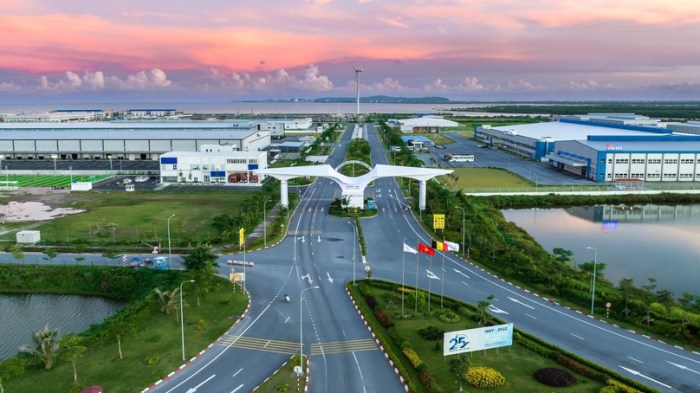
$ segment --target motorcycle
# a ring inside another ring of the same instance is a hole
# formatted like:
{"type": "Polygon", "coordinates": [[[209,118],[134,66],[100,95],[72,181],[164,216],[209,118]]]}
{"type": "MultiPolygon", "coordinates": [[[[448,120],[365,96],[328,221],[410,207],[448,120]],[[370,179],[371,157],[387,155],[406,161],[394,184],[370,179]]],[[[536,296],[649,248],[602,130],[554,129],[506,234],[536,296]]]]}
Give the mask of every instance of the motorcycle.
{"type": "Polygon", "coordinates": [[[284,301],[287,303],[291,303],[291,299],[290,299],[289,295],[286,295],[285,293],[284,297],[284,301]]]}

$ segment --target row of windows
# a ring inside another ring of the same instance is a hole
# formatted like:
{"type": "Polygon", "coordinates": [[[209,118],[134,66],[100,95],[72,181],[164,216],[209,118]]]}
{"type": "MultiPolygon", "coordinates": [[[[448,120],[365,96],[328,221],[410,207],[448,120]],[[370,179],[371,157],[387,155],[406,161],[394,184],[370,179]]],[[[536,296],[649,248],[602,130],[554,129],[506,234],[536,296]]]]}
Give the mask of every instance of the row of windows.
{"type": "MultiPolygon", "coordinates": [[[[641,159],[631,159],[631,164],[661,164],[663,160],[659,159],[647,159],[649,160],[641,159]]],[[[700,165],[700,159],[697,160],[693,159],[681,159],[680,162],[682,164],[695,164],[696,162],[700,165]]],[[[664,159],[663,162],[665,164],[676,164],[680,163],[678,159],[664,159]]],[[[627,164],[630,162],[629,159],[615,159],[614,162],[616,164],[627,164]]],[[[608,164],[612,164],[614,159],[610,158],[608,160],[608,164]]]]}
{"type": "MultiPolygon", "coordinates": [[[[656,179],[661,179],[662,175],[658,173],[650,173],[646,174],[646,176],[642,173],[634,173],[630,174],[624,173],[615,173],[614,176],[615,179],[625,179],[629,178],[636,179],[645,179],[649,180],[656,179]]],[[[683,173],[679,174],[671,173],[664,173],[662,178],[667,179],[692,179],[696,177],[700,179],[700,174],[695,175],[691,173],[683,173]]],[[[613,174],[607,174],[607,178],[609,179],[613,178],[613,174]]]]}
{"type": "Polygon", "coordinates": [[[257,164],[258,160],[254,158],[249,159],[243,158],[234,158],[230,159],[227,159],[227,163],[230,164],[246,164],[248,163],[253,164],[257,164]]]}

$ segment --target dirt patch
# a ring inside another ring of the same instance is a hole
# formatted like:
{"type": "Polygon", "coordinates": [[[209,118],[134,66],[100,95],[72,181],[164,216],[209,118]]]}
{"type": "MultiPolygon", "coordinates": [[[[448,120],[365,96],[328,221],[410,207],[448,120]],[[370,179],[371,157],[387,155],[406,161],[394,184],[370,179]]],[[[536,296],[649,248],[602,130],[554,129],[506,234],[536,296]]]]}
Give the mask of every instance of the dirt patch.
{"type": "Polygon", "coordinates": [[[44,221],[72,214],[83,212],[84,210],[80,209],[66,208],[61,207],[77,200],[78,198],[72,197],[70,192],[37,188],[35,189],[24,189],[21,191],[7,195],[9,202],[0,206],[0,222],[9,222],[44,221]]]}

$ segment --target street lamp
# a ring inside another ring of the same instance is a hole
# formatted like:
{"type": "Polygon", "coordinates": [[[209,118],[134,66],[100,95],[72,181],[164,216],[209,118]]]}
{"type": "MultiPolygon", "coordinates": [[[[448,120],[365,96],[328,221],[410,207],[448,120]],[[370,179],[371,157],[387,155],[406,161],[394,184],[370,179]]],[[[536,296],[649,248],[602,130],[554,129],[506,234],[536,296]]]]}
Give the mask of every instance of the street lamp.
{"type": "Polygon", "coordinates": [[[180,289],[180,312],[181,326],[182,348],[182,360],[185,361],[185,352],[184,331],[184,315],[182,291],[182,285],[185,283],[193,283],[196,281],[194,280],[186,280],[181,283],[179,287],[180,289]]]}
{"type": "Polygon", "coordinates": [[[57,163],[56,161],[58,157],[57,155],[53,154],[52,156],[51,154],[52,161],[53,159],[54,167],[54,171],[57,171],[57,163]]]}
{"type": "Polygon", "coordinates": [[[356,271],[355,273],[356,267],[355,260],[356,260],[355,256],[356,240],[356,233],[357,231],[355,225],[351,220],[347,223],[350,224],[353,228],[353,245],[352,243],[353,251],[353,285],[355,285],[355,283],[356,271]]]}
{"type": "Polygon", "coordinates": [[[466,253],[465,242],[465,210],[463,207],[459,206],[455,206],[455,208],[462,210],[462,250],[463,254],[466,253]]]}
{"type": "Polygon", "coordinates": [[[174,214],[173,214],[168,218],[167,223],[168,245],[168,257],[169,255],[168,262],[168,266],[170,269],[172,255],[171,252],[171,245],[170,226],[170,220],[176,215],[174,214]]]}
{"type": "Polygon", "coordinates": [[[113,168],[112,155],[108,155],[107,158],[109,159],[110,167],[110,172],[113,172],[113,168]]]}
{"type": "Polygon", "coordinates": [[[300,314],[299,312],[300,320],[300,366],[303,370],[302,364],[303,356],[303,316],[302,312],[303,312],[302,306],[303,300],[303,295],[305,291],[312,289],[316,289],[321,288],[318,286],[312,286],[314,287],[309,287],[301,290],[300,295],[300,314]]]}
{"type": "Polygon", "coordinates": [[[263,216],[264,232],[264,246],[266,246],[266,206],[267,200],[265,200],[263,204],[263,216]]]}
{"type": "Polygon", "coordinates": [[[595,288],[596,278],[597,256],[597,249],[593,247],[589,246],[586,248],[594,251],[594,266],[592,282],[592,290],[591,309],[590,314],[594,316],[594,310],[595,288]]]}

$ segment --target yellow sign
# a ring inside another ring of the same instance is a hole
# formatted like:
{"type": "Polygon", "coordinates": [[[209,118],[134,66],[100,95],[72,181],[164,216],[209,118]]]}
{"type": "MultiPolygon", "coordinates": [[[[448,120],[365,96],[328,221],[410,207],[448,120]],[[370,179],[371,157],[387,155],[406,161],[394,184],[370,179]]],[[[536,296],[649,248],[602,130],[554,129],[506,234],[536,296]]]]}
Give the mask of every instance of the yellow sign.
{"type": "Polygon", "coordinates": [[[445,227],[445,215],[443,214],[434,214],[433,217],[433,229],[444,229],[445,227]]]}
{"type": "Polygon", "coordinates": [[[230,273],[229,276],[229,280],[232,282],[240,282],[245,281],[245,273],[230,273]]]}
{"type": "Polygon", "coordinates": [[[241,227],[239,233],[239,247],[242,248],[243,248],[245,239],[245,231],[243,227],[241,227]]]}

